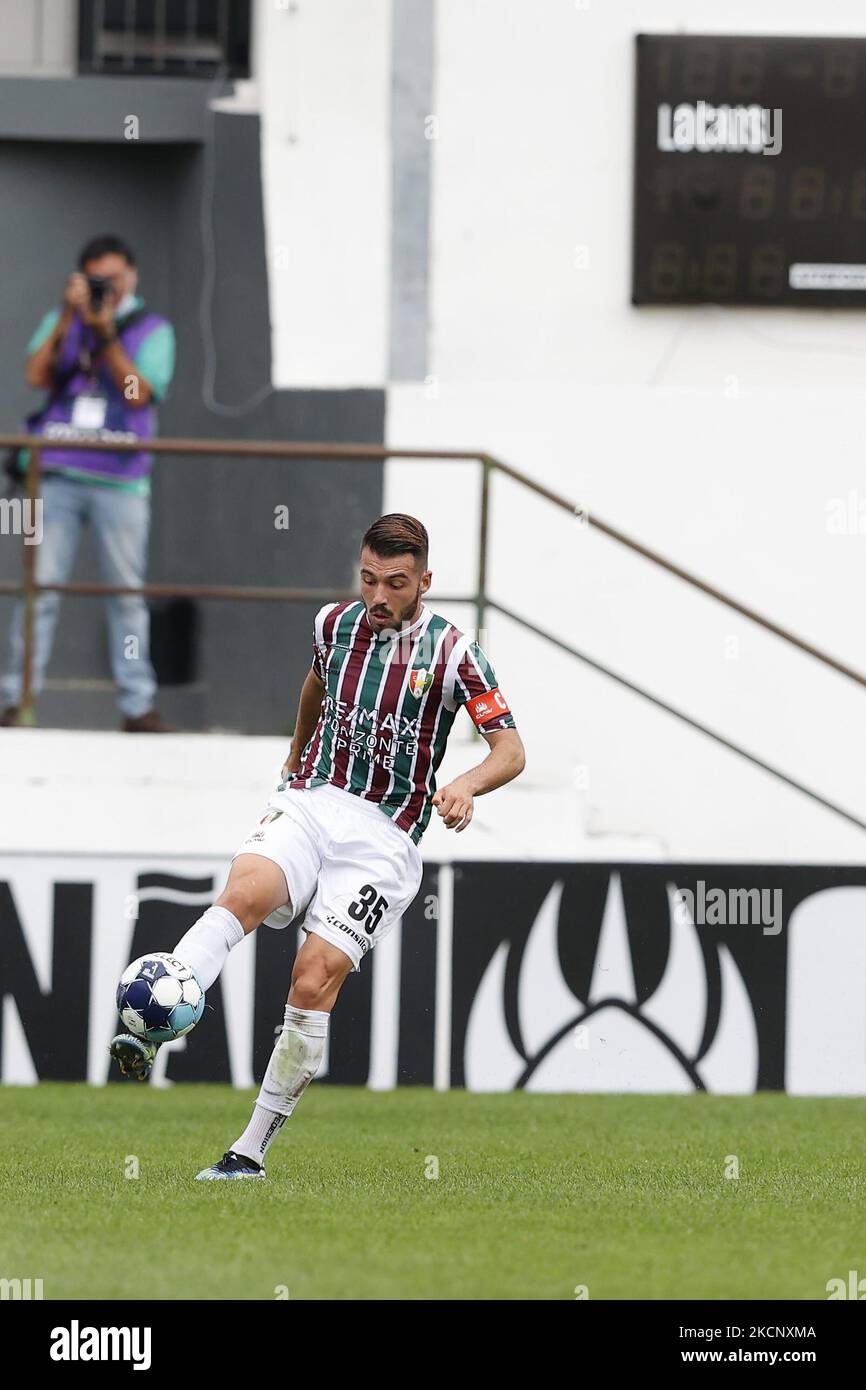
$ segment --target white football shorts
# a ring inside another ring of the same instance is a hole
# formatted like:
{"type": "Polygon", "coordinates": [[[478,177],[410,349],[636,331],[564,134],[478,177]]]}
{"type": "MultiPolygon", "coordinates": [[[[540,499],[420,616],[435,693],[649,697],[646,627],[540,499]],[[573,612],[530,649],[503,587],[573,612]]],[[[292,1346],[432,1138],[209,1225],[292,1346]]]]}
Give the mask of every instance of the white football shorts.
{"type": "Polygon", "coordinates": [[[356,971],[366,953],[392,929],[418,893],[424,868],[417,845],[375,805],[330,784],[318,787],[274,794],[258,824],[233,856],[251,853],[270,859],[284,871],[290,902],[265,919],[266,926],[284,928],[306,911],[303,930],[319,935],[348,955],[356,971]]]}

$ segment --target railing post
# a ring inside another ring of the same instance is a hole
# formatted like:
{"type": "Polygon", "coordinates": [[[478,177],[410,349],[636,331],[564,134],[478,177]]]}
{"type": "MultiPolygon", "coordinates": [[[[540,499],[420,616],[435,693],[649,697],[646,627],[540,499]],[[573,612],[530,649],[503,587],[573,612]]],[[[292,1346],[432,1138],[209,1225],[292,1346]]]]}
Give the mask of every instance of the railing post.
{"type": "Polygon", "coordinates": [[[482,469],[479,532],[478,565],[476,608],[476,639],[481,645],[485,643],[484,630],[486,619],[487,591],[487,556],[490,498],[490,477],[492,466],[490,459],[485,455],[480,459],[482,469]]]}
{"type": "MultiPolygon", "coordinates": [[[[19,725],[33,726],[35,722],[33,676],[35,613],[37,598],[36,575],[36,545],[23,544],[23,585],[24,589],[22,690],[18,718],[19,725]]],[[[26,476],[26,493],[31,524],[36,514],[36,506],[41,480],[41,448],[35,444],[29,448],[29,458],[26,476]]]]}

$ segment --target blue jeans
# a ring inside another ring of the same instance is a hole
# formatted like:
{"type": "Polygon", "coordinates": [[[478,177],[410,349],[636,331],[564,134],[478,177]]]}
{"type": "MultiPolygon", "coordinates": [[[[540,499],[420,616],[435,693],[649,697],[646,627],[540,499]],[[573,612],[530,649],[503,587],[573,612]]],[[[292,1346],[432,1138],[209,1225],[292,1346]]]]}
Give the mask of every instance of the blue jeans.
{"type": "MultiPolygon", "coordinates": [[[[64,583],[70,576],[82,526],[89,521],[94,536],[102,581],[109,585],[138,586],[144,581],[150,514],[150,498],[109,486],[89,483],[48,474],[43,479],[43,536],[36,553],[36,578],[38,583],[64,583]]],[[[154,707],[157,680],[149,658],[149,616],[145,601],[137,595],[116,595],[106,598],[111,663],[121,711],[126,717],[137,718],[154,707]]],[[[34,624],[33,691],[39,693],[50,656],[62,595],[51,593],[38,596],[34,624]]],[[[23,659],[23,603],[17,604],[10,633],[10,663],[2,688],[4,706],[17,706],[21,703],[23,659]]]]}

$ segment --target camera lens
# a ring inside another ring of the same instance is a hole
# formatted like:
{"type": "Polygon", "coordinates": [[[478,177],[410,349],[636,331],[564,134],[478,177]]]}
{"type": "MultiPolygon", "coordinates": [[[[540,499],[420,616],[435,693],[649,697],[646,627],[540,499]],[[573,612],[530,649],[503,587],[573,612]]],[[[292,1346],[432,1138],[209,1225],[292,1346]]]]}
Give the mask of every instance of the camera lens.
{"type": "Polygon", "coordinates": [[[90,300],[91,308],[97,310],[102,307],[104,301],[107,282],[105,278],[100,276],[87,276],[90,295],[90,300]]]}

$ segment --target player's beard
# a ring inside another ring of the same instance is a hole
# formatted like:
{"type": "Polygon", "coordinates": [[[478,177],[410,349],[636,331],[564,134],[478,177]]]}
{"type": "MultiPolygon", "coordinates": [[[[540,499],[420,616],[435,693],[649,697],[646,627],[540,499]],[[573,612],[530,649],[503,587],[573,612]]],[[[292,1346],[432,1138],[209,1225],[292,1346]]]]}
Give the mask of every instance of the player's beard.
{"type": "MultiPolygon", "coordinates": [[[[413,620],[416,616],[421,597],[421,587],[419,582],[413,602],[398,610],[396,615],[389,614],[384,620],[385,626],[377,630],[382,632],[395,630],[399,631],[403,624],[413,620]]],[[[375,628],[376,623],[372,614],[368,611],[368,619],[375,628]]],[[[384,621],[380,616],[376,621],[384,621]]]]}

